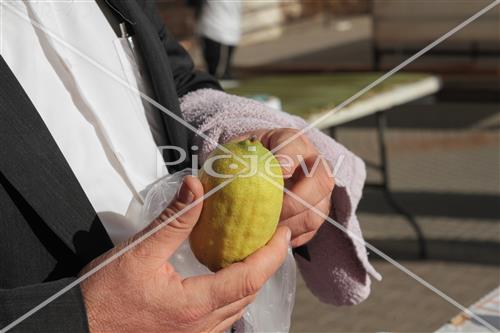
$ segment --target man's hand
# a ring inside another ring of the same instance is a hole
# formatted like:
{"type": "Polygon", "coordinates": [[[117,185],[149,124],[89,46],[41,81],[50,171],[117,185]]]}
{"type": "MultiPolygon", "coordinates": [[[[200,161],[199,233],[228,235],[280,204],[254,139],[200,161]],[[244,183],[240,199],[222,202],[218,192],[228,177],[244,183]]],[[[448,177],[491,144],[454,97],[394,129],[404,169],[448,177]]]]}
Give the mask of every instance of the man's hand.
{"type": "MultiPolygon", "coordinates": [[[[214,274],[192,277],[183,279],[167,261],[179,245],[186,239],[199,217],[202,206],[200,202],[169,223],[157,232],[83,282],[81,286],[91,332],[221,332],[228,328],[242,316],[245,307],[254,300],[258,291],[280,266],[285,259],[290,238],[290,229],[281,226],[268,244],[242,262],[234,264],[214,274]]],[[[196,177],[186,177],[176,200],[165,210],[163,214],[148,227],[145,232],[176,215],[184,208],[203,195],[203,187],[196,177]]],[[[91,269],[127,244],[125,244],[96,259],[84,269],[82,273],[91,269]]]]}
{"type": "MultiPolygon", "coordinates": [[[[330,208],[330,200],[334,185],[333,175],[327,163],[320,155],[316,149],[302,133],[288,143],[279,148],[274,154],[282,166],[283,173],[285,178],[285,187],[306,202],[328,215],[330,208]]],[[[323,218],[292,196],[285,194],[283,207],[279,223],[289,227],[292,232],[292,240],[291,245],[296,248],[310,241],[324,221],[323,218]]],[[[285,128],[269,130],[259,130],[247,133],[231,140],[241,140],[253,136],[260,140],[267,149],[272,150],[297,134],[300,130],[285,128]]]]}

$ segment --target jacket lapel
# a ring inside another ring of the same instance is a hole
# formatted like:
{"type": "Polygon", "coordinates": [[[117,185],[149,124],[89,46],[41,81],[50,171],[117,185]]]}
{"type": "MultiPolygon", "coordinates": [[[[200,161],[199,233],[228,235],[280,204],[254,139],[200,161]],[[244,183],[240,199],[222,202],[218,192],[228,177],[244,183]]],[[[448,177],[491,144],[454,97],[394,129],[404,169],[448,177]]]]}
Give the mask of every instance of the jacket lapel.
{"type": "Polygon", "coordinates": [[[46,126],[28,97],[2,57],[0,59],[0,170],[4,176],[23,198],[40,217],[39,223],[46,223],[49,227],[84,264],[113,246],[112,243],[97,217],[95,212],[46,126]]]}
{"type": "MultiPolygon", "coordinates": [[[[155,96],[152,96],[155,100],[180,118],[182,118],[179,102],[175,88],[173,75],[167,53],[164,45],[160,39],[159,32],[155,30],[152,24],[146,16],[136,0],[105,0],[108,5],[117,13],[117,15],[127,22],[135,34],[136,41],[143,58],[145,66],[151,81],[151,85],[155,96]]],[[[162,111],[157,109],[157,112],[161,113],[167,136],[166,141],[159,145],[173,145],[179,147],[184,151],[188,151],[188,133],[185,126],[162,111]]],[[[165,151],[167,155],[163,158],[168,161],[172,161],[177,160],[176,152],[170,149],[165,151]]],[[[188,160],[186,163],[175,167],[179,170],[190,165],[188,160]]]]}

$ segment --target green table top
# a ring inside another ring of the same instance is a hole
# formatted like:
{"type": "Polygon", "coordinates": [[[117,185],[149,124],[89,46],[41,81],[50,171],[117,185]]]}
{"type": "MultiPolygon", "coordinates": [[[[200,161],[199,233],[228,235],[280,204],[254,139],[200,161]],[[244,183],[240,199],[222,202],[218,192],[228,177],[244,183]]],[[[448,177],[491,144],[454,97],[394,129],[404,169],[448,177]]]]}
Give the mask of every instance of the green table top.
{"type": "MultiPolygon", "coordinates": [[[[381,76],[382,73],[369,72],[367,73],[309,74],[287,74],[264,76],[242,80],[239,87],[227,90],[231,93],[243,96],[249,96],[263,94],[275,96],[280,98],[284,111],[307,118],[313,114],[322,112],[333,108],[381,76]]],[[[363,100],[379,93],[387,91],[407,83],[414,83],[432,76],[428,74],[414,73],[400,73],[392,76],[362,96],[359,100],[363,100]]]]}

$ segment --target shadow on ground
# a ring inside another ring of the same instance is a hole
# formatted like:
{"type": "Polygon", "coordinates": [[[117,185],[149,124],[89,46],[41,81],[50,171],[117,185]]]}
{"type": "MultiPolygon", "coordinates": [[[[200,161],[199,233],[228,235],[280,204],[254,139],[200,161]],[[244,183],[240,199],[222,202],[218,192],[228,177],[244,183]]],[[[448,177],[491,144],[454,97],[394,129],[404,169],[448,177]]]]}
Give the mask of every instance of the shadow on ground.
{"type": "MultiPolygon", "coordinates": [[[[500,229],[494,227],[500,219],[500,196],[491,194],[444,193],[426,192],[400,192],[393,192],[397,202],[407,209],[417,220],[424,229],[429,260],[435,260],[499,266],[500,262],[500,244],[498,240],[500,229]],[[491,224],[491,232],[497,234],[497,240],[474,239],[474,235],[461,232],[461,239],[453,235],[452,229],[445,239],[436,234],[426,235],[426,230],[432,230],[429,219],[437,220],[440,216],[452,220],[457,224],[470,224],[471,219],[475,220],[480,219],[482,223],[491,224]]],[[[367,241],[396,260],[418,260],[418,244],[415,238],[401,237],[402,238],[389,237],[370,239],[368,234],[367,241]]],[[[388,205],[380,191],[369,190],[365,192],[358,208],[359,213],[382,215],[395,214],[394,210],[388,205]]],[[[394,223],[403,224],[409,223],[402,218],[394,223]]],[[[374,253],[372,259],[381,259],[374,253]]]]}
{"type": "MultiPolygon", "coordinates": [[[[426,242],[428,253],[428,261],[434,260],[438,261],[457,262],[486,265],[492,265],[498,267],[500,260],[498,253],[500,253],[500,245],[498,242],[488,241],[454,240],[440,239],[427,239],[426,242]]],[[[372,239],[366,239],[370,244],[381,250],[395,260],[416,261],[424,262],[418,256],[418,244],[416,240],[410,239],[372,239]]],[[[384,260],[375,254],[370,255],[372,260],[384,260]]]]}
{"type": "MultiPolygon", "coordinates": [[[[500,220],[500,195],[475,193],[449,193],[427,192],[394,191],[393,194],[398,203],[404,207],[413,215],[418,216],[443,216],[457,218],[469,218],[492,219],[500,220]]],[[[387,204],[381,192],[370,190],[366,190],[358,208],[360,212],[378,214],[393,214],[394,210],[387,204]]]]}

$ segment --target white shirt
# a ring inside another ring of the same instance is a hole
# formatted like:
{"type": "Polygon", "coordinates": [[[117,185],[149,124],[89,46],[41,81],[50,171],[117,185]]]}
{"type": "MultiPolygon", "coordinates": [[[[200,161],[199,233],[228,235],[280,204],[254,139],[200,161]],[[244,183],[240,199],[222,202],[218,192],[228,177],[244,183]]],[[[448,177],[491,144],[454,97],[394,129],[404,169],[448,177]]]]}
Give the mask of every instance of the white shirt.
{"type": "Polygon", "coordinates": [[[198,26],[198,33],[220,43],[225,45],[234,46],[239,43],[241,36],[241,13],[242,5],[241,1],[233,1],[209,0],[203,3],[203,5],[198,26]]]}
{"type": "MultiPolygon", "coordinates": [[[[148,122],[145,108],[139,96],[96,67],[49,34],[42,31],[4,5],[1,25],[3,40],[2,55],[40,114],[114,243],[124,240],[144,227],[139,218],[142,199],[139,192],[167,172],[160,153],[153,138],[148,122]]],[[[124,39],[118,39],[96,2],[67,1],[63,2],[9,2],[20,14],[37,22],[53,34],[84,54],[133,87],[142,89],[144,83],[138,70],[133,52],[124,39]]]]}

